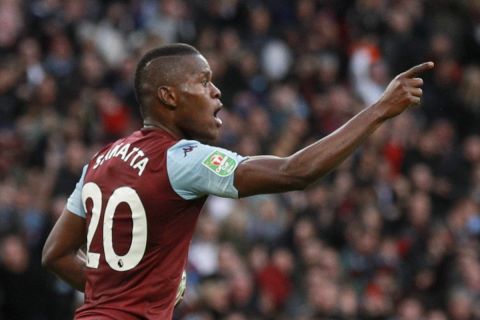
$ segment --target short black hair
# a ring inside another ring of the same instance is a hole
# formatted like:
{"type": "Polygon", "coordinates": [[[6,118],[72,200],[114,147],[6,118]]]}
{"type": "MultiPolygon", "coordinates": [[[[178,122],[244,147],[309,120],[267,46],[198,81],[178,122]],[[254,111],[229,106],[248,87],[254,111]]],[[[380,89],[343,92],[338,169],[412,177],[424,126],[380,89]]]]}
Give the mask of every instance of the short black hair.
{"type": "Polygon", "coordinates": [[[136,98],[140,108],[140,111],[143,117],[145,116],[145,112],[147,107],[144,100],[144,93],[142,89],[143,84],[145,80],[146,74],[146,70],[149,63],[158,58],[163,57],[172,56],[176,56],[197,55],[201,53],[194,47],[190,45],[183,43],[174,43],[161,46],[153,49],[149,51],[142,57],[137,66],[135,74],[134,85],[134,89],[136,98]]]}

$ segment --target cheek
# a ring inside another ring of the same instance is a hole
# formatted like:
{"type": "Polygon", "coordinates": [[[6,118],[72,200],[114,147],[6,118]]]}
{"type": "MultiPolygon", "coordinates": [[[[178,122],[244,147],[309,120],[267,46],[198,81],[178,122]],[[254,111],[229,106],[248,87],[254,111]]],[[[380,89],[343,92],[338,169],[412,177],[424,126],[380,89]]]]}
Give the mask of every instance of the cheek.
{"type": "Polygon", "coordinates": [[[182,118],[181,126],[189,132],[197,135],[205,131],[209,127],[208,123],[208,119],[205,113],[196,108],[195,108],[186,113],[182,118]]]}
{"type": "Polygon", "coordinates": [[[208,111],[209,105],[208,97],[198,87],[194,92],[193,87],[191,90],[183,92],[180,98],[179,103],[181,107],[185,109],[184,111],[197,114],[198,115],[208,111]]]}
{"type": "Polygon", "coordinates": [[[193,84],[189,83],[188,83],[181,86],[182,96],[188,100],[193,100],[198,99],[205,95],[207,90],[207,88],[202,85],[198,83],[193,84]]]}

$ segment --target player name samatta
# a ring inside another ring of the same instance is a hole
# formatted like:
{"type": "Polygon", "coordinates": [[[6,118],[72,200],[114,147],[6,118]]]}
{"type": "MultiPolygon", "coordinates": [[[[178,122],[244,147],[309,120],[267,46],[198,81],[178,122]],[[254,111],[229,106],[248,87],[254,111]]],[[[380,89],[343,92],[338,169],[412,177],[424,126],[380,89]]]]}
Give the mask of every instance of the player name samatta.
{"type": "Polygon", "coordinates": [[[138,176],[141,176],[149,160],[149,158],[145,156],[145,154],[140,148],[136,147],[131,148],[130,144],[119,143],[119,144],[114,145],[107,151],[97,156],[95,165],[94,165],[93,169],[96,169],[100,166],[106,161],[114,157],[122,159],[125,162],[133,169],[138,170],[138,176]]]}

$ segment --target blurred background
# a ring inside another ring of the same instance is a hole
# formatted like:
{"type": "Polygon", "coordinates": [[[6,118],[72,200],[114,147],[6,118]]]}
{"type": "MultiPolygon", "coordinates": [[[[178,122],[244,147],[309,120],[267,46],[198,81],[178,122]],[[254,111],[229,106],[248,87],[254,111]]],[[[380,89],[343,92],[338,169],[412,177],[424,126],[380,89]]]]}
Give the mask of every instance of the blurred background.
{"type": "Polygon", "coordinates": [[[200,219],[189,256],[187,290],[184,302],[177,308],[175,319],[194,320],[316,319],[461,320],[480,319],[480,0],[137,0],[111,1],[89,0],[0,0],[0,320],[72,319],[73,310],[82,300],[81,295],[40,267],[40,252],[46,237],[61,212],[80,175],[82,166],[103,145],[142,126],[132,84],[136,63],[146,50],[165,43],[181,41],[196,46],[209,60],[225,106],[220,115],[225,123],[219,144],[243,155],[270,154],[285,156],[329,134],[362,109],[376,101],[392,77],[415,64],[432,59],[437,66],[425,76],[423,106],[411,110],[382,126],[339,168],[304,191],[234,200],[211,197],[200,219]]]}

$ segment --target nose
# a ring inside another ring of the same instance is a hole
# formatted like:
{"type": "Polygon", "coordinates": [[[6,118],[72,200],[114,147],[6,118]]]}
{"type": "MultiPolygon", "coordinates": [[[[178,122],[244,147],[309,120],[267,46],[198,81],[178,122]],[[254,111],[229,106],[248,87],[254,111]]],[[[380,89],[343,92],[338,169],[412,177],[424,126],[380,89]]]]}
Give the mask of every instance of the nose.
{"type": "Polygon", "coordinates": [[[212,82],[211,85],[211,95],[213,98],[220,99],[221,97],[221,93],[220,89],[216,87],[212,82]]]}

